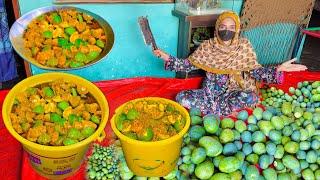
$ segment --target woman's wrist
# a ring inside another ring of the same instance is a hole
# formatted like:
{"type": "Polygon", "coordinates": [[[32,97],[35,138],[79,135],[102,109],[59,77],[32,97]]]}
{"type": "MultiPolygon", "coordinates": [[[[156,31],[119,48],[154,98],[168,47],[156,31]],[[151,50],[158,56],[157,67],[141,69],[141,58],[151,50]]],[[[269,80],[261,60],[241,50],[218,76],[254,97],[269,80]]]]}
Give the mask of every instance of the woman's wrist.
{"type": "Polygon", "coordinates": [[[280,64],[277,68],[276,66],[276,72],[283,72],[283,69],[281,65],[280,64]]]}
{"type": "Polygon", "coordinates": [[[170,59],[170,55],[169,55],[165,53],[163,53],[160,58],[161,58],[165,61],[169,61],[170,59]]]}

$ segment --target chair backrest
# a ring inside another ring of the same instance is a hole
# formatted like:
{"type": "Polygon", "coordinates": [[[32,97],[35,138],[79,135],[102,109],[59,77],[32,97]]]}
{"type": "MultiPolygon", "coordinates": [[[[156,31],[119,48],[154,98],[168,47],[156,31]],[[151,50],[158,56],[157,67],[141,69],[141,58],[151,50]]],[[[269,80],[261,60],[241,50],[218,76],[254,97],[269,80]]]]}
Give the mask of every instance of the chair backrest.
{"type": "Polygon", "coordinates": [[[308,26],[315,0],[246,0],[244,3],[241,15],[242,29],[242,36],[243,36],[249,39],[255,49],[258,58],[258,62],[263,65],[272,65],[279,64],[289,59],[291,59],[296,50],[297,42],[301,42],[300,29],[308,26]]]}
{"type": "Polygon", "coordinates": [[[295,24],[285,23],[276,23],[278,24],[273,24],[260,26],[249,30],[243,31],[242,35],[249,39],[256,52],[259,63],[263,65],[270,65],[279,64],[286,60],[291,59],[292,55],[294,48],[293,48],[297,39],[299,31],[299,27],[295,24]]]}

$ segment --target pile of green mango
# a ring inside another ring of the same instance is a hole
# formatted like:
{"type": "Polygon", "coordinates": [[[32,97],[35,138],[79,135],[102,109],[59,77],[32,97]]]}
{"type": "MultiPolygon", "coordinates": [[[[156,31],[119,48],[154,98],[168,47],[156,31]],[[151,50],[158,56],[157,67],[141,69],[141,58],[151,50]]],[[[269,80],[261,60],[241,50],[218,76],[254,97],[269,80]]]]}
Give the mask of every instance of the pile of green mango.
{"type": "Polygon", "coordinates": [[[224,118],[223,119],[213,115],[208,115],[203,117],[198,109],[190,109],[190,114],[192,122],[189,132],[185,137],[181,154],[176,172],[176,179],[207,179],[211,180],[228,179],[264,179],[268,180],[279,179],[320,179],[320,132],[319,128],[320,122],[320,81],[314,82],[299,82],[297,88],[290,87],[288,94],[282,90],[274,88],[262,89],[263,104],[265,108],[256,107],[250,113],[245,110],[239,111],[236,119],[224,118]]]}
{"type": "Polygon", "coordinates": [[[297,88],[291,87],[288,89],[288,93],[284,93],[284,91],[280,89],[275,89],[277,88],[273,87],[266,89],[262,89],[261,91],[264,101],[261,103],[266,106],[272,106],[278,108],[283,104],[281,103],[287,102],[292,104],[295,106],[299,106],[302,108],[306,108],[310,110],[311,111],[315,111],[320,112],[320,81],[311,82],[305,81],[304,82],[300,82],[297,84],[297,88]]]}

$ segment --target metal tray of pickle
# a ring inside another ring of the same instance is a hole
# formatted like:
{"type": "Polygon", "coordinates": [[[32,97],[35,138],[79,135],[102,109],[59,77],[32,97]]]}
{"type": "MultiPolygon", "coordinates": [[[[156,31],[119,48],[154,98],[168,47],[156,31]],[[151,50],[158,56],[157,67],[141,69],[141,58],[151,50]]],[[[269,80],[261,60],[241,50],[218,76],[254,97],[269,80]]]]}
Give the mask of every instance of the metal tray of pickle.
{"type": "Polygon", "coordinates": [[[86,10],[80,8],[69,6],[50,6],[48,7],[44,7],[33,10],[25,14],[15,21],[15,22],[10,29],[9,36],[11,42],[13,47],[18,54],[25,60],[30,63],[40,68],[48,70],[71,70],[85,68],[92,65],[96,64],[109,54],[112,48],[114,43],[114,33],[112,28],[106,20],[96,14],[86,10]],[[97,57],[89,63],[79,67],[67,68],[52,67],[41,64],[35,60],[32,56],[28,55],[27,50],[24,45],[24,40],[23,36],[30,22],[36,18],[41,16],[41,15],[59,10],[63,10],[66,9],[74,9],[80,12],[88,15],[92,17],[95,21],[99,23],[104,32],[106,39],[105,45],[102,50],[98,57],[97,57]]]}

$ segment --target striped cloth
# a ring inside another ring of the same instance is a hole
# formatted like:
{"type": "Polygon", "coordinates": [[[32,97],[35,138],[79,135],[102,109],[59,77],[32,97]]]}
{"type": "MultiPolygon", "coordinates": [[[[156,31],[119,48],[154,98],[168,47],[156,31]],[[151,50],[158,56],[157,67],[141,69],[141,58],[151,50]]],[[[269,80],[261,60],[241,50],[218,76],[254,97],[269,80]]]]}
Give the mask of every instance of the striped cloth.
{"type": "Polygon", "coordinates": [[[11,80],[17,77],[17,73],[16,64],[14,56],[13,51],[9,38],[9,29],[8,25],[7,16],[5,5],[5,0],[0,0],[0,83],[3,82],[11,80]]]}

